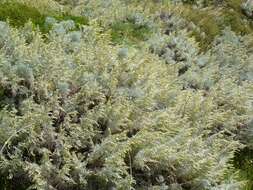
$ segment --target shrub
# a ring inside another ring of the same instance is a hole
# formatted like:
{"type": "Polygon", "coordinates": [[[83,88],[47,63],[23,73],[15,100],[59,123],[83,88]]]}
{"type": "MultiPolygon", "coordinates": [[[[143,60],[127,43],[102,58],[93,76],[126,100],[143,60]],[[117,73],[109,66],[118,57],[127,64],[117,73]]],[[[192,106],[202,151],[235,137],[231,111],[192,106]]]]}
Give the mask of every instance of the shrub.
{"type": "Polygon", "coordinates": [[[35,24],[40,26],[42,27],[44,23],[44,17],[37,9],[30,7],[27,6],[23,4],[14,2],[7,2],[5,3],[1,3],[0,8],[0,20],[4,20],[2,21],[8,20],[11,25],[19,27],[22,26],[30,20],[35,24]]]}
{"type": "Polygon", "coordinates": [[[245,1],[247,2],[242,3],[242,9],[246,15],[250,18],[253,18],[253,2],[250,0],[245,1]]]}
{"type": "Polygon", "coordinates": [[[24,4],[12,1],[8,2],[2,3],[0,5],[0,20],[4,21],[8,20],[8,21],[12,26],[19,27],[23,26],[29,21],[31,21],[35,26],[36,27],[38,26],[43,33],[48,33],[49,29],[45,26],[45,22],[46,18],[50,16],[55,18],[60,21],[67,20],[73,20],[75,23],[77,28],[81,25],[85,25],[89,24],[87,18],[78,16],[70,15],[66,13],[55,13],[51,15],[45,15],[40,13],[36,8],[30,7],[24,4]]]}
{"type": "Polygon", "coordinates": [[[132,188],[139,189],[174,187],[185,189],[210,189],[228,187],[232,185],[238,189],[241,185],[234,176],[229,175],[230,182],[224,174],[228,171],[229,161],[240,146],[239,142],[235,140],[234,132],[238,121],[244,122],[247,117],[246,94],[227,99],[224,94],[228,93],[232,96],[235,89],[234,84],[229,80],[225,82],[226,89],[219,88],[222,84],[217,85],[214,90],[210,91],[210,96],[204,95],[202,91],[195,92],[190,89],[182,90],[182,82],[178,79],[175,65],[165,65],[154,55],[147,52],[137,53],[130,52],[123,58],[119,56],[119,48],[106,45],[104,39],[95,37],[93,29],[90,33],[80,31],[81,37],[80,41],[67,41],[71,31],[58,35],[52,34],[45,44],[39,34],[33,34],[30,43],[26,45],[24,31],[10,28],[9,39],[5,39],[1,54],[2,60],[0,65],[1,69],[0,81],[4,89],[10,91],[6,105],[0,112],[0,128],[1,132],[0,155],[1,178],[9,189],[16,188],[16,180],[20,177],[27,180],[23,181],[24,188],[38,189],[120,189],[124,190],[132,188]],[[235,101],[241,102],[232,106],[235,101]]]}

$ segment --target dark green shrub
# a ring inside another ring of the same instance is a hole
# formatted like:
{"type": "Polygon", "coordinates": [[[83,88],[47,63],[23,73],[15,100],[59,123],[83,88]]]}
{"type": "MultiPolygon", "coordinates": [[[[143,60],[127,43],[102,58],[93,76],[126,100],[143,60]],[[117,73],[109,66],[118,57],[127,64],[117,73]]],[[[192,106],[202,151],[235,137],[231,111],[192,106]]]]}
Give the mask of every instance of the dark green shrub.
{"type": "Polygon", "coordinates": [[[5,3],[1,3],[0,6],[0,20],[4,21],[8,20],[10,24],[11,25],[15,27],[20,27],[25,26],[23,25],[29,21],[30,21],[34,24],[35,28],[37,26],[39,27],[41,32],[44,33],[48,33],[48,32],[50,28],[46,27],[45,24],[45,20],[48,16],[56,18],[59,21],[68,20],[72,20],[75,22],[77,29],[81,25],[87,25],[88,23],[88,19],[84,17],[71,15],[66,13],[55,13],[44,15],[46,14],[41,14],[36,8],[30,7],[21,3],[15,2],[7,2],[5,3]]]}
{"type": "Polygon", "coordinates": [[[199,27],[201,31],[191,30],[190,32],[195,38],[199,43],[202,50],[207,50],[207,49],[213,41],[216,36],[221,34],[226,27],[230,27],[233,31],[240,35],[250,34],[253,30],[252,24],[245,21],[245,17],[239,10],[239,13],[235,7],[231,8],[229,5],[225,6],[219,10],[211,9],[193,9],[191,6],[185,5],[181,7],[182,12],[179,14],[189,22],[193,22],[197,26],[199,27]],[[200,35],[202,31],[206,34],[204,38],[200,35]]]}
{"type": "Polygon", "coordinates": [[[220,22],[221,27],[228,26],[230,26],[232,30],[236,32],[236,33],[241,35],[250,34],[252,31],[252,29],[250,25],[244,22],[246,21],[242,20],[244,19],[244,16],[241,14],[233,10],[224,10],[223,13],[223,19],[221,23],[220,22]]]}
{"type": "Polygon", "coordinates": [[[0,6],[0,20],[4,20],[2,21],[8,20],[11,25],[16,27],[20,27],[22,26],[30,20],[36,25],[38,25],[41,27],[43,27],[45,16],[40,13],[37,9],[30,7],[27,6],[23,4],[14,2],[9,2],[7,3],[1,3],[0,6]]]}
{"type": "Polygon", "coordinates": [[[245,190],[249,190],[253,189],[253,150],[247,147],[239,151],[235,154],[234,162],[234,166],[238,169],[239,169],[241,178],[244,179],[248,180],[248,182],[246,186],[245,190]]]}

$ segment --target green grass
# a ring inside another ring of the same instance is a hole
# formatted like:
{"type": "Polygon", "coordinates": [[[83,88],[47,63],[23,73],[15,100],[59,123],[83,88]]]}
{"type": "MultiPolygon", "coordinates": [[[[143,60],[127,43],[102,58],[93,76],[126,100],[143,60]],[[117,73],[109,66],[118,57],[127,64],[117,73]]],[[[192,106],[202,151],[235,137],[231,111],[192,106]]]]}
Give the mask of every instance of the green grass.
{"type": "Polygon", "coordinates": [[[111,38],[114,43],[118,44],[127,43],[127,44],[138,43],[139,41],[143,41],[147,39],[151,33],[151,29],[147,26],[143,25],[144,26],[139,26],[135,24],[130,21],[118,21],[111,25],[111,38]]]}
{"type": "Polygon", "coordinates": [[[19,27],[23,26],[24,24],[30,20],[35,24],[41,26],[44,24],[45,16],[40,13],[37,9],[30,7],[20,3],[8,2],[9,3],[4,3],[0,4],[0,20],[9,20],[9,22],[12,26],[19,27]]]}
{"type": "Polygon", "coordinates": [[[50,30],[45,25],[45,18],[49,16],[54,17],[59,21],[72,19],[76,23],[76,27],[78,27],[81,25],[87,25],[88,23],[88,19],[84,17],[76,16],[71,15],[62,13],[54,13],[46,15],[40,13],[36,8],[30,7],[21,3],[15,2],[8,2],[4,3],[0,3],[0,20],[4,21],[8,20],[9,24],[15,27],[21,27],[30,20],[34,25],[39,27],[42,33],[46,33],[50,30]]]}

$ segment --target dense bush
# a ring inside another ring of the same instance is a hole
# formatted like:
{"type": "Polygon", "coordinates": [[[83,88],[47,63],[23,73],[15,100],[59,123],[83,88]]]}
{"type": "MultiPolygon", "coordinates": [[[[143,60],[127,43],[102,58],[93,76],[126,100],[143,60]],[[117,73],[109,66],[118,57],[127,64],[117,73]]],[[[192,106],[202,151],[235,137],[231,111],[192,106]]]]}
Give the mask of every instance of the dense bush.
{"type": "MultiPolygon", "coordinates": [[[[252,124],[253,104],[252,100],[253,89],[252,40],[250,35],[240,35],[232,30],[234,26],[219,28],[217,24],[217,31],[210,31],[212,37],[206,41],[207,45],[204,49],[197,36],[204,40],[208,30],[204,30],[206,23],[199,20],[197,16],[186,18],[182,13],[169,9],[168,1],[128,1],[115,0],[99,1],[56,1],[77,15],[66,13],[48,14],[39,12],[37,8],[17,3],[2,4],[9,12],[0,12],[1,19],[10,23],[0,21],[0,189],[7,190],[22,189],[41,190],[133,190],[240,190],[244,188],[252,189],[252,183],[245,180],[252,180],[252,144],[253,128],[252,124]],[[46,27],[47,39],[43,38],[46,27]],[[39,26],[40,30],[34,30],[34,26],[39,26]],[[89,17],[89,27],[85,18],[89,17]],[[21,6],[25,7],[15,12],[21,6]],[[21,16],[18,20],[15,15],[21,16]]],[[[192,11],[186,14],[200,14],[194,8],[179,3],[170,6],[192,11]]],[[[202,9],[200,15],[205,15],[202,9]]]]}

